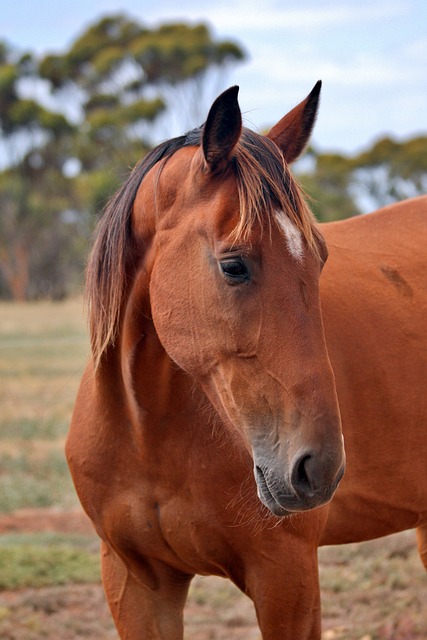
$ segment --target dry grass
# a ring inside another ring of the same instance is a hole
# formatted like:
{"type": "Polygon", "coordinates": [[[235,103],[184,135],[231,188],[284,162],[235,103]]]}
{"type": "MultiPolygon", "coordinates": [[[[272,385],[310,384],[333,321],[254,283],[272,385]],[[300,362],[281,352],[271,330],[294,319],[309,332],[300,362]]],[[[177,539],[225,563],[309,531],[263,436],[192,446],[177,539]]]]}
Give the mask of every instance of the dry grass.
{"type": "Polygon", "coordinates": [[[72,299],[61,302],[44,301],[27,303],[18,303],[0,302],[0,338],[2,343],[10,337],[28,338],[32,336],[42,340],[50,337],[69,338],[76,335],[84,336],[86,332],[82,303],[80,299],[72,299]]]}
{"type": "Polygon", "coordinates": [[[416,549],[415,534],[412,530],[382,539],[358,544],[323,548],[319,550],[322,596],[324,640],[425,640],[427,636],[427,576],[416,549]]]}
{"type": "Polygon", "coordinates": [[[8,511],[22,507],[57,505],[68,506],[77,503],[63,455],[63,445],[79,381],[88,352],[88,343],[81,302],[73,300],[60,303],[0,304],[0,440],[2,445],[0,452],[0,511],[8,511]]]}
{"type": "Polygon", "coordinates": [[[79,379],[88,351],[88,343],[81,302],[73,300],[61,303],[0,304],[0,377],[2,382],[0,390],[0,398],[2,409],[2,422],[7,418],[20,420],[24,417],[32,420],[51,417],[68,419],[79,379]]]}
{"type": "MultiPolygon", "coordinates": [[[[77,503],[62,453],[64,440],[75,396],[88,351],[88,342],[80,301],[68,301],[61,303],[37,303],[28,305],[0,304],[0,511],[9,511],[21,507],[69,507],[77,503]]],[[[18,529],[15,534],[0,537],[0,558],[9,573],[3,572],[3,591],[0,596],[0,639],[5,640],[64,640],[85,637],[95,640],[117,637],[99,584],[97,543],[94,535],[83,551],[77,538],[51,539],[49,543],[39,533],[22,538],[18,529]],[[75,564],[83,559],[93,572],[80,580],[96,581],[92,585],[72,584],[76,579],[75,564]],[[50,563],[47,544],[53,549],[54,564],[50,563]],[[27,586],[23,589],[13,591],[13,584],[27,586]],[[51,586],[34,589],[34,584],[47,584],[51,586]],[[40,571],[44,572],[44,582],[40,578],[40,571]]],[[[413,532],[406,532],[381,541],[320,549],[324,640],[427,640],[427,578],[416,552],[413,532]]],[[[195,578],[186,612],[187,640],[255,640],[260,638],[252,603],[228,582],[213,578],[195,578]]]]}

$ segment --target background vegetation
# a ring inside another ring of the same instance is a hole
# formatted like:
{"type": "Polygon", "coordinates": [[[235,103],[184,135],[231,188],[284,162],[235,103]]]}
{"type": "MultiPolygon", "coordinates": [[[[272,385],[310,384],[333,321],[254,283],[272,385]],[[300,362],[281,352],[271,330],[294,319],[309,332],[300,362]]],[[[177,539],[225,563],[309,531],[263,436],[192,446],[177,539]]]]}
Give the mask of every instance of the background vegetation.
{"type": "MultiPolygon", "coordinates": [[[[43,298],[60,299],[79,290],[92,230],[103,205],[132,167],[157,140],[202,124],[211,101],[224,87],[227,67],[244,60],[246,53],[234,41],[215,41],[207,25],[167,24],[151,29],[122,15],[103,17],[80,34],[65,52],[40,58],[29,52],[19,52],[6,42],[0,43],[0,298],[19,300],[43,298]]],[[[400,143],[389,139],[380,140],[365,152],[350,158],[335,154],[318,153],[313,148],[299,168],[301,180],[312,200],[313,208],[319,219],[325,221],[353,215],[381,206],[392,201],[425,192],[427,188],[427,138],[421,137],[400,143]]]]}
{"type": "Polygon", "coordinates": [[[244,52],[231,41],[215,41],[206,25],[168,24],[152,30],[122,16],[107,16],[91,26],[74,41],[68,51],[60,55],[48,55],[40,60],[31,53],[21,54],[4,42],[0,44],[0,147],[4,161],[0,179],[0,295],[18,300],[46,297],[57,299],[64,297],[79,285],[89,239],[98,212],[132,166],[151,147],[154,122],[159,128],[179,117],[184,131],[190,123],[202,124],[203,96],[215,87],[218,76],[231,64],[243,59],[244,52]]]}
{"type": "MultiPolygon", "coordinates": [[[[0,299],[0,516],[0,637],[5,640],[103,639],[117,638],[100,585],[98,538],[81,522],[79,507],[64,458],[63,450],[71,409],[89,349],[80,300],[69,296],[79,291],[90,237],[101,208],[137,160],[158,140],[201,124],[211,101],[223,88],[226,68],[245,59],[245,52],[233,42],[215,40],[206,25],[169,24],[151,30],[121,15],[105,17],[89,27],[61,54],[39,58],[0,41],[0,299]]],[[[427,637],[427,621],[422,613],[427,596],[427,579],[416,552],[413,532],[406,532],[382,541],[320,550],[323,602],[324,640],[421,640],[427,637]]],[[[312,148],[296,169],[320,220],[332,220],[357,214],[427,190],[427,138],[421,137],[401,143],[385,138],[355,157],[321,153],[312,148]]],[[[187,609],[187,637],[192,640],[260,639],[252,604],[229,583],[212,577],[195,579],[187,609]]]]}
{"type": "MultiPolygon", "coordinates": [[[[98,640],[117,637],[103,594],[100,579],[98,539],[89,526],[82,528],[78,503],[64,459],[63,450],[71,410],[88,351],[88,342],[80,300],[66,300],[60,302],[42,301],[22,303],[0,302],[0,546],[0,639],[5,640],[72,640],[82,637],[98,640]]],[[[427,633],[425,606],[427,598],[427,577],[417,553],[414,531],[368,543],[320,549],[324,640],[425,640],[427,633]]],[[[187,636],[189,640],[260,640],[252,603],[226,580],[200,577],[194,580],[187,609],[187,636]]]]}

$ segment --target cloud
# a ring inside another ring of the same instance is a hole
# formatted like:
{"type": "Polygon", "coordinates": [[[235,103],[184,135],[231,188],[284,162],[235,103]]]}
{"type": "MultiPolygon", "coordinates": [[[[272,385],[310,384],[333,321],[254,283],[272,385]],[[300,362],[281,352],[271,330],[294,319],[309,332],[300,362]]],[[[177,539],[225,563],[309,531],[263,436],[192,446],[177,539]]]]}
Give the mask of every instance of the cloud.
{"type": "Polygon", "coordinates": [[[420,38],[411,42],[404,50],[404,54],[411,60],[418,61],[422,60],[424,64],[427,59],[427,38],[420,38]]]}
{"type": "Polygon", "coordinates": [[[359,52],[356,56],[341,59],[329,57],[321,54],[301,58],[282,55],[281,64],[272,65],[267,63],[271,59],[269,50],[257,53],[251,66],[251,72],[262,74],[264,78],[273,84],[278,82],[284,84],[311,82],[319,78],[326,82],[336,84],[342,87],[356,86],[394,86],[398,83],[406,85],[420,78],[420,68],[407,65],[402,61],[370,53],[359,52]]]}
{"type": "Polygon", "coordinates": [[[150,26],[172,21],[205,22],[211,25],[217,39],[229,38],[239,43],[248,53],[248,61],[229,70],[227,77],[221,76],[223,86],[235,83],[241,86],[240,99],[247,123],[256,127],[275,122],[288,110],[305,97],[319,78],[324,81],[321,111],[316,128],[315,138],[325,148],[354,148],[384,130],[400,136],[416,130],[425,130],[427,55],[427,39],[425,27],[427,16],[427,3],[420,0],[258,0],[159,0],[155,3],[143,0],[75,0],[75,11],[64,20],[59,14],[54,32],[45,28],[51,16],[51,0],[38,0],[31,8],[29,21],[21,21],[17,3],[6,3],[2,16],[3,31],[19,44],[34,47],[39,51],[65,48],[84,26],[109,13],[123,12],[150,26]]]}
{"type": "Polygon", "coordinates": [[[233,0],[207,4],[202,3],[184,2],[180,4],[180,8],[176,9],[176,4],[172,7],[154,10],[145,14],[146,19],[165,20],[171,20],[180,16],[192,20],[207,20],[222,31],[240,33],[249,30],[290,29],[309,30],[342,25],[357,24],[399,17],[407,14],[408,10],[407,4],[401,0],[397,0],[386,3],[382,2],[357,3],[333,2],[328,4],[324,3],[317,3],[310,7],[284,8],[281,2],[277,0],[265,0],[262,4],[257,0],[233,0]]]}

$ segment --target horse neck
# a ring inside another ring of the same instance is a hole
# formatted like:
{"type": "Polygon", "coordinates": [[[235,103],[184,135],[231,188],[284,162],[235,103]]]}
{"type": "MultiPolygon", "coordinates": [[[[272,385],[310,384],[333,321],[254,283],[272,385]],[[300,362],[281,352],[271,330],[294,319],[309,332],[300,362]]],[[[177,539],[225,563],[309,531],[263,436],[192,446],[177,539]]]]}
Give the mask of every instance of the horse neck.
{"type": "Polygon", "coordinates": [[[211,437],[213,430],[224,431],[225,429],[205,394],[190,376],[176,365],[167,354],[160,342],[149,314],[143,306],[129,304],[124,316],[119,340],[116,347],[115,370],[120,372],[120,382],[134,436],[143,447],[152,449],[158,446],[163,446],[166,440],[173,440],[173,446],[196,447],[199,440],[211,437]]]}

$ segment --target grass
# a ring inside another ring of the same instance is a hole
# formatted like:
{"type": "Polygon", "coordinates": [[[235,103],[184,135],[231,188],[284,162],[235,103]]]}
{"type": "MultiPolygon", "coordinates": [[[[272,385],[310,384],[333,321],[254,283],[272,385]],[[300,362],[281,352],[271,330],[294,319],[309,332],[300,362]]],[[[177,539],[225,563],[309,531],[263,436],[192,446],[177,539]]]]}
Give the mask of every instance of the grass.
{"type": "Polygon", "coordinates": [[[34,457],[33,448],[22,447],[22,452],[18,455],[3,454],[0,458],[0,512],[7,512],[22,508],[37,507],[59,506],[64,508],[75,507],[77,502],[66,462],[62,451],[53,451],[45,455],[34,457]]]}
{"type": "Polygon", "coordinates": [[[8,441],[15,441],[27,443],[35,439],[45,440],[50,442],[56,439],[65,437],[68,430],[69,422],[65,417],[56,417],[50,416],[39,420],[29,417],[17,417],[1,421],[1,439],[8,441]]]}
{"type": "Polygon", "coordinates": [[[80,302],[72,301],[58,304],[37,303],[29,304],[25,306],[13,304],[0,304],[0,362],[1,398],[10,410],[13,417],[21,417],[24,412],[34,418],[34,410],[39,411],[42,405],[45,414],[50,414],[53,406],[64,409],[68,413],[71,406],[70,400],[74,395],[77,383],[88,352],[86,331],[80,302]]]}
{"type": "Polygon", "coordinates": [[[37,588],[47,586],[92,583],[100,582],[100,574],[98,545],[94,543],[93,537],[63,535],[47,533],[20,535],[16,534],[0,536],[0,589],[16,589],[33,587],[37,588]]]}
{"type": "MultiPolygon", "coordinates": [[[[77,500],[63,455],[64,442],[78,385],[88,353],[88,342],[80,301],[69,301],[60,303],[37,303],[25,305],[0,303],[0,513],[22,508],[50,506],[66,508],[77,506],[77,500]]],[[[95,536],[77,536],[42,533],[0,535],[0,591],[16,589],[16,603],[12,606],[9,595],[0,601],[0,638],[31,640],[38,638],[115,637],[108,611],[104,607],[105,633],[99,633],[99,612],[104,600],[99,585],[98,543],[95,536]],[[69,585],[74,585],[74,591],[67,591],[69,585]]],[[[427,576],[416,553],[414,532],[407,532],[387,539],[362,544],[320,549],[323,620],[323,640],[421,640],[427,638],[425,603],[427,599],[427,576]]],[[[198,577],[192,584],[187,612],[188,638],[234,638],[232,631],[242,627],[242,638],[259,638],[252,604],[229,583],[219,579],[198,577]]]]}
{"type": "Polygon", "coordinates": [[[0,304],[0,441],[2,454],[0,458],[0,512],[7,512],[24,507],[57,506],[67,507],[77,503],[63,453],[64,442],[78,385],[88,353],[88,340],[80,301],[72,300],[59,303],[0,304]]]}
{"type": "Polygon", "coordinates": [[[425,604],[427,596],[427,576],[417,552],[414,531],[408,531],[382,539],[363,543],[323,548],[319,549],[324,635],[325,639],[344,640],[410,640],[415,639],[420,640],[427,637],[427,621],[425,617],[425,604]]]}

